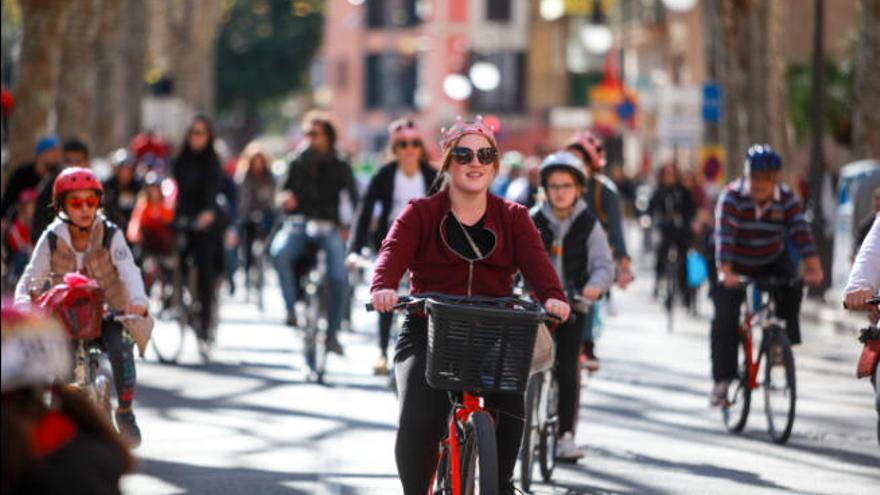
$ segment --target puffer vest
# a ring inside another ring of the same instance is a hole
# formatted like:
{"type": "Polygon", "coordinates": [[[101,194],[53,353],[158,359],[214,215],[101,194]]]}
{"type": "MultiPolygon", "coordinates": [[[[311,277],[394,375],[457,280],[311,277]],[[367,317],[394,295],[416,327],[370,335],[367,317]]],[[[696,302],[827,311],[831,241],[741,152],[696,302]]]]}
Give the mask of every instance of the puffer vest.
{"type": "MultiPolygon", "coordinates": [[[[111,310],[122,311],[127,307],[129,299],[126,287],[120,277],[111,257],[110,248],[113,237],[118,229],[112,222],[105,219],[96,222],[90,235],[89,245],[85,253],[83,270],[85,275],[95,280],[104,291],[105,301],[111,310]]],[[[62,283],[65,274],[77,271],[76,256],[72,247],[53,232],[49,230],[48,237],[51,255],[50,260],[51,278],[53,286],[62,283]]]]}
{"type": "MultiPolygon", "coordinates": [[[[562,266],[566,288],[573,288],[580,292],[586,285],[589,280],[587,241],[597,220],[595,216],[585,209],[578,216],[572,223],[562,242],[562,266]]],[[[546,250],[553,256],[558,256],[558,253],[553,253],[553,247],[555,234],[549,220],[545,216],[542,211],[538,210],[532,214],[532,219],[540,234],[546,250]]]]}

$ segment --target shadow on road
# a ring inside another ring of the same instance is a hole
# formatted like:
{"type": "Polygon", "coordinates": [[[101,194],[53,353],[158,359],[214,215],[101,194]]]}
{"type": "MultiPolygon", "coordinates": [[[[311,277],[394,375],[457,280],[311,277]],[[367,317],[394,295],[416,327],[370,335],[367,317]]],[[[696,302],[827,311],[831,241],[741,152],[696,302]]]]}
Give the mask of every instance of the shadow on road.
{"type": "Polygon", "coordinates": [[[289,495],[309,494],[324,491],[341,495],[358,493],[358,480],[371,479],[396,479],[396,474],[368,473],[304,473],[267,471],[255,469],[211,467],[147,459],[140,463],[138,473],[159,479],[176,487],[189,494],[234,495],[232,494],[289,495]]]}

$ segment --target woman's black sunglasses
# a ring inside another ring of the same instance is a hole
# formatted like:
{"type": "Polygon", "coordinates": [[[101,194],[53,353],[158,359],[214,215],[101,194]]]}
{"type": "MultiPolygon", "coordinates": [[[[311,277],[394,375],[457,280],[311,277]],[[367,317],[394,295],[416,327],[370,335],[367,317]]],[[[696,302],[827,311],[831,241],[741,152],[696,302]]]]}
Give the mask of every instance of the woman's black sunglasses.
{"type": "Polygon", "coordinates": [[[412,140],[410,141],[402,140],[396,142],[394,146],[401,149],[405,149],[409,147],[418,148],[422,148],[422,142],[419,140],[412,140]]]}
{"type": "MultiPolygon", "coordinates": [[[[452,159],[458,164],[463,165],[470,164],[473,160],[475,154],[473,149],[465,147],[456,147],[451,150],[452,159]]],[[[486,147],[476,150],[476,156],[480,164],[487,165],[495,163],[498,157],[498,150],[492,147],[486,147]]]]}

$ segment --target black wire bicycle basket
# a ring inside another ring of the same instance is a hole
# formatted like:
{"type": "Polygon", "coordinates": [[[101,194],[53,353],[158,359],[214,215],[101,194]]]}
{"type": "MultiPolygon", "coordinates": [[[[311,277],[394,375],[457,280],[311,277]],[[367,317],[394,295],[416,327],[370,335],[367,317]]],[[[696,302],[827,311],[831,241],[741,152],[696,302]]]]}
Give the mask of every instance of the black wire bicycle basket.
{"type": "Polygon", "coordinates": [[[426,372],[426,379],[429,385],[439,389],[477,393],[522,393],[527,385],[535,338],[539,323],[546,319],[539,307],[509,298],[516,303],[506,305],[498,300],[471,298],[441,300],[430,298],[425,302],[425,310],[428,315],[428,338],[426,372]]]}

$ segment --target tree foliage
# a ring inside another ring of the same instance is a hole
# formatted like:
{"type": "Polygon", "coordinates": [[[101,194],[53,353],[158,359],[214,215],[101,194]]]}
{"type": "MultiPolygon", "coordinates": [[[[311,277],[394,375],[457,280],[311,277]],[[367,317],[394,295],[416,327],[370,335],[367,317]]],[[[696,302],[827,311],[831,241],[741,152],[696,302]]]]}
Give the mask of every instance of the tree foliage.
{"type": "Polygon", "coordinates": [[[323,20],[321,11],[323,2],[300,0],[235,0],[228,3],[222,17],[217,49],[217,108],[223,110],[242,104],[254,109],[262,102],[273,99],[299,89],[303,83],[303,75],[307,70],[320,43],[323,20]]]}
{"type": "MultiPolygon", "coordinates": [[[[850,61],[835,62],[826,58],[824,65],[825,96],[823,122],[824,130],[831,133],[837,142],[848,145],[851,143],[851,117],[854,111],[853,67],[850,61]]],[[[787,71],[787,101],[789,115],[793,123],[798,141],[804,141],[809,135],[812,125],[812,70],[810,64],[802,63],[789,64],[787,71]]]]}

